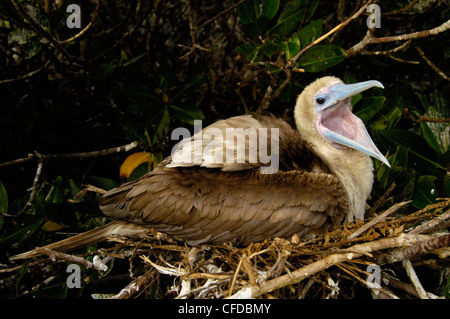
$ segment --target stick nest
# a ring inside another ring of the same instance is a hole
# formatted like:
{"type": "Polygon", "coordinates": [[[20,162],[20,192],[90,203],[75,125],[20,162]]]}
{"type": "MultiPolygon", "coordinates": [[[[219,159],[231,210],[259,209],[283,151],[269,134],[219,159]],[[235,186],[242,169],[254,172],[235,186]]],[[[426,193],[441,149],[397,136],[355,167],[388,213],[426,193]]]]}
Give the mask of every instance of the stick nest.
{"type": "MultiPolygon", "coordinates": [[[[295,236],[289,240],[278,238],[257,243],[241,248],[230,245],[202,245],[191,247],[169,239],[160,233],[149,234],[147,240],[135,242],[117,238],[112,239],[120,242],[116,249],[122,246],[133,247],[130,265],[138,261],[145,264],[145,273],[137,277],[113,298],[129,298],[158,282],[161,275],[171,277],[170,285],[161,288],[163,297],[174,298],[347,298],[357,297],[361,290],[373,298],[442,298],[450,292],[446,291],[426,292],[413,267],[425,267],[442,272],[442,279],[446,280],[450,273],[450,234],[444,229],[450,226],[450,199],[444,199],[438,203],[405,216],[388,217],[409,202],[397,203],[381,214],[364,221],[358,221],[344,224],[339,228],[304,243],[295,236]],[[399,274],[399,269],[408,276],[399,274]]],[[[448,284],[443,286],[448,290],[448,284]]]]}
{"type": "MultiPolygon", "coordinates": [[[[92,268],[100,273],[109,267],[108,261],[118,258],[129,262],[129,270],[132,281],[114,295],[93,294],[92,297],[121,299],[141,297],[156,298],[391,298],[448,298],[450,282],[450,235],[446,228],[450,227],[450,199],[441,199],[437,204],[430,205],[409,215],[403,215],[398,211],[409,202],[397,203],[379,215],[369,212],[374,217],[345,224],[319,237],[303,242],[295,236],[289,239],[276,238],[244,247],[235,247],[231,245],[202,245],[191,247],[171,239],[160,233],[149,233],[143,240],[135,241],[121,237],[110,237],[116,244],[109,248],[96,250],[93,262],[84,263],[87,268],[92,268]],[[427,278],[418,279],[430,273],[438,274],[438,282],[430,285],[427,278]]],[[[49,251],[50,260],[78,261],[82,257],[49,251]]]]}

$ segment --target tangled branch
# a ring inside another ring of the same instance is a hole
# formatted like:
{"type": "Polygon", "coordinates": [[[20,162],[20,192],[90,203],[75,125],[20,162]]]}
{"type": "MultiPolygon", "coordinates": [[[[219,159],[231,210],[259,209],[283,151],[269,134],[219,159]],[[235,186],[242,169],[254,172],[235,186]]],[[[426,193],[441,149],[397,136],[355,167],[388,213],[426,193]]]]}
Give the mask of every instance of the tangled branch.
{"type": "Polygon", "coordinates": [[[17,159],[11,161],[0,163],[0,168],[9,166],[14,165],[21,164],[37,159],[38,163],[37,169],[31,190],[31,193],[29,199],[23,209],[19,211],[16,215],[10,215],[4,214],[4,216],[13,217],[17,217],[27,212],[31,208],[38,189],[40,176],[41,176],[44,164],[45,163],[50,160],[57,159],[80,159],[100,157],[123,152],[128,152],[138,147],[140,143],[135,141],[135,142],[120,146],[96,151],[87,152],[83,152],[60,154],[42,154],[37,152],[30,154],[26,157],[17,159]]]}

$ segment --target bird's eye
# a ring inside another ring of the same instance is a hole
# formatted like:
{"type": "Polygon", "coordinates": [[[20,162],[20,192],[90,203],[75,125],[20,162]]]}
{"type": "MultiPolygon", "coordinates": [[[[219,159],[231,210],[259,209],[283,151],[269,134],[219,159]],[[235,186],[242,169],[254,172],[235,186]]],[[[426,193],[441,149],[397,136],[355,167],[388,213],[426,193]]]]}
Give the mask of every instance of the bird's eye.
{"type": "Polygon", "coordinates": [[[317,97],[319,98],[316,98],[316,103],[319,104],[324,104],[325,102],[325,98],[321,97],[317,97]]]}

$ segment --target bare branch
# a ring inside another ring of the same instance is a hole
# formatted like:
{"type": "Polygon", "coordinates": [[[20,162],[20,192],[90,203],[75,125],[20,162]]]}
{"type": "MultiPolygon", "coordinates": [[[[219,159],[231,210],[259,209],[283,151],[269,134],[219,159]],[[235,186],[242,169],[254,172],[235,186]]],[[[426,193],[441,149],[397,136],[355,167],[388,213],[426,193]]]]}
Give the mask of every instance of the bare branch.
{"type": "MultiPolygon", "coordinates": [[[[194,19],[192,13],[192,11],[189,0],[184,0],[186,6],[189,22],[192,45],[188,53],[187,53],[178,59],[181,60],[187,57],[196,51],[197,49],[202,51],[209,52],[210,50],[199,45],[197,39],[197,27],[195,23],[194,24],[194,19]]],[[[179,44],[180,48],[181,47],[189,48],[186,46],[179,44]]]]}
{"type": "Polygon", "coordinates": [[[401,34],[403,35],[384,37],[380,38],[376,38],[373,43],[385,43],[390,42],[403,41],[413,39],[417,39],[432,36],[441,33],[450,29],[450,20],[447,20],[446,22],[439,26],[435,28],[427,30],[415,32],[407,34],[401,34]]]}
{"type": "Polygon", "coordinates": [[[408,11],[414,7],[417,3],[420,0],[414,0],[406,6],[400,9],[393,11],[385,13],[383,14],[386,15],[395,15],[408,11]]]}
{"type": "Polygon", "coordinates": [[[401,41],[405,41],[413,39],[417,39],[427,37],[441,33],[450,29],[450,20],[437,27],[432,29],[394,36],[383,37],[379,38],[374,36],[374,29],[369,29],[365,37],[358,43],[349,49],[348,49],[346,53],[346,57],[350,57],[356,54],[362,52],[363,48],[370,44],[377,44],[384,43],[401,41]]]}
{"type": "Polygon", "coordinates": [[[60,154],[47,154],[47,155],[36,152],[34,154],[30,154],[26,157],[6,162],[0,163],[0,168],[12,165],[24,163],[32,160],[36,158],[46,161],[52,159],[78,158],[78,159],[99,157],[122,152],[127,152],[137,147],[141,144],[135,140],[134,142],[124,145],[116,147],[95,151],[89,152],[83,152],[60,154]]]}
{"type": "Polygon", "coordinates": [[[448,76],[442,71],[429,59],[428,58],[418,45],[415,44],[414,46],[420,55],[431,68],[443,78],[448,81],[450,81],[450,77],[448,76]]]}
{"type": "Polygon", "coordinates": [[[115,42],[115,43],[105,50],[100,54],[91,59],[89,59],[89,63],[91,63],[101,58],[102,58],[109,52],[118,46],[129,36],[133,33],[138,26],[142,23],[143,19],[147,16],[148,12],[145,12],[141,14],[142,6],[141,0],[138,0],[138,2],[136,6],[136,22],[129,30],[124,33],[120,39],[115,42]]]}
{"type": "Polygon", "coordinates": [[[123,152],[127,152],[139,146],[139,142],[136,141],[129,144],[117,147],[96,151],[90,152],[86,152],[63,154],[52,154],[46,155],[35,152],[34,154],[30,154],[26,157],[7,162],[0,163],[0,168],[13,165],[24,163],[32,160],[36,158],[38,159],[38,164],[36,172],[31,191],[30,197],[23,209],[14,215],[8,214],[4,214],[4,216],[11,217],[17,217],[27,212],[31,208],[35,198],[39,184],[39,180],[42,173],[42,170],[45,162],[52,159],[75,158],[83,159],[84,158],[90,158],[104,156],[117,153],[123,152]]]}
{"type": "Polygon", "coordinates": [[[238,6],[244,2],[246,0],[240,0],[240,1],[223,11],[218,14],[212,18],[210,19],[209,19],[200,25],[199,28],[201,28],[215,20],[221,16],[225,14],[238,6]]]}
{"type": "Polygon", "coordinates": [[[20,80],[26,79],[31,77],[43,70],[49,65],[51,60],[48,60],[44,65],[37,69],[26,74],[19,76],[15,78],[10,79],[0,80],[0,85],[3,84],[9,83],[20,80]]]}
{"type": "Polygon", "coordinates": [[[20,216],[31,208],[34,201],[36,195],[40,177],[42,173],[43,163],[43,159],[39,158],[37,170],[35,176],[31,190],[31,192],[30,197],[25,206],[16,216],[20,216]]]}
{"type": "Polygon", "coordinates": [[[428,117],[429,116],[418,115],[420,116],[416,119],[412,116],[408,108],[403,109],[405,113],[405,117],[413,122],[418,124],[423,122],[442,123],[450,122],[450,118],[444,118],[444,119],[428,117]]]}
{"type": "Polygon", "coordinates": [[[84,258],[64,253],[56,251],[41,247],[38,247],[34,249],[35,253],[49,256],[53,261],[60,260],[65,260],[84,265],[86,268],[90,268],[95,269],[99,271],[103,271],[105,270],[94,263],[93,263],[84,258]]]}

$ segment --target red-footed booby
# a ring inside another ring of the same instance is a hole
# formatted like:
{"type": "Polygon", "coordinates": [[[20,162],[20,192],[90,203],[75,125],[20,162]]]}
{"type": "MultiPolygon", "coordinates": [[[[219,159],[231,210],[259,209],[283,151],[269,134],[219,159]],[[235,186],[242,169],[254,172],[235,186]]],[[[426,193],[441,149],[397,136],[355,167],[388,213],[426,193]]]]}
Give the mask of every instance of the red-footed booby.
{"type": "MultiPolygon", "coordinates": [[[[217,244],[231,242],[236,245],[245,245],[268,238],[281,237],[288,238],[296,234],[303,239],[322,233],[346,220],[364,217],[365,203],[373,186],[373,157],[389,166],[389,162],[379,151],[370,137],[362,121],[351,112],[350,97],[373,87],[384,88],[381,83],[373,80],[347,85],[335,77],[323,77],[308,85],[298,97],[294,111],[296,130],[283,120],[272,116],[251,115],[239,116],[216,122],[189,138],[182,140],[174,149],[171,155],[161,162],[156,168],[139,179],[108,191],[98,201],[103,214],[115,220],[104,226],[46,246],[50,249],[62,251],[107,240],[107,236],[115,234],[141,238],[151,228],[192,245],[207,243],[217,244]],[[232,131],[234,135],[231,139],[225,136],[232,131]],[[269,164],[267,148],[271,150],[269,164]]],[[[36,255],[32,251],[13,258],[27,258],[36,255]]]]}

